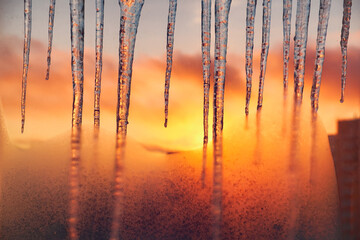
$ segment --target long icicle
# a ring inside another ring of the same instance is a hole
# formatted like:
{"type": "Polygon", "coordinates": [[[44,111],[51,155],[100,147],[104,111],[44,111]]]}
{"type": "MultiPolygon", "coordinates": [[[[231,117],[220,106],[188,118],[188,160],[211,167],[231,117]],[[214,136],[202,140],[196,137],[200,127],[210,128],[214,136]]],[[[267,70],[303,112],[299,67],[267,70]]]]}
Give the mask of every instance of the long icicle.
{"type": "Polygon", "coordinates": [[[301,101],[303,93],[304,81],[305,67],[306,51],[308,32],[308,25],[310,13],[311,0],[297,0],[296,22],[295,27],[296,28],[295,32],[294,45],[294,88],[295,94],[297,99],[301,101]]]}
{"type": "Polygon", "coordinates": [[[51,61],[52,44],[53,34],[53,28],[54,24],[55,8],[56,0],[50,0],[49,13],[48,32],[48,42],[47,61],[47,68],[45,80],[48,80],[49,78],[50,69],[51,61]]]}
{"type": "Polygon", "coordinates": [[[130,96],[133,60],[137,30],[141,12],[145,0],[135,0],[131,1],[125,0],[119,0],[119,2],[121,13],[119,39],[119,56],[118,89],[117,114],[117,125],[116,148],[116,162],[115,181],[114,198],[115,202],[113,216],[110,239],[115,240],[119,239],[119,232],[122,202],[124,193],[123,186],[123,167],[122,162],[124,158],[126,141],[127,128],[130,102],[130,96]]]}
{"type": "Polygon", "coordinates": [[[265,77],[266,71],[267,60],[269,49],[270,39],[270,35],[271,13],[271,6],[272,0],[263,0],[263,16],[262,37],[262,47],[260,65],[259,89],[258,98],[258,102],[257,109],[259,109],[262,107],[263,99],[263,94],[265,77]]]}
{"type": "Polygon", "coordinates": [[[256,10],[257,0],[248,0],[247,2],[246,23],[246,63],[245,67],[246,73],[246,103],[245,112],[247,116],[249,113],[249,106],[251,95],[252,82],[253,64],[253,57],[254,35],[254,27],[256,10]]]}
{"type": "Polygon", "coordinates": [[[83,70],[84,42],[84,0],[70,0],[71,26],[71,63],[73,86],[73,97],[72,120],[72,126],[75,127],[81,126],[82,120],[83,94],[83,70]]]}
{"type": "Polygon", "coordinates": [[[213,190],[211,206],[212,212],[213,236],[212,234],[213,239],[220,239],[221,232],[220,228],[222,216],[222,163],[223,159],[222,155],[223,145],[223,132],[224,98],[225,79],[226,67],[226,60],[228,36],[228,18],[231,4],[231,0],[215,0],[215,62],[214,76],[215,80],[214,89],[214,102],[213,107],[214,111],[213,136],[214,151],[213,182],[213,190]]]}
{"type": "Polygon", "coordinates": [[[172,66],[173,50],[174,41],[175,23],[176,17],[177,1],[178,0],[169,0],[169,11],[168,16],[167,37],[167,62],[165,80],[165,89],[164,93],[165,103],[165,119],[164,126],[167,127],[168,117],[169,94],[169,92],[172,66]]]}
{"type": "Polygon", "coordinates": [[[96,45],[95,49],[96,53],[95,61],[96,59],[95,70],[95,78],[94,101],[94,122],[95,128],[99,128],[100,124],[100,105],[101,83],[102,66],[103,44],[103,37],[104,15],[104,0],[96,0],[96,45]]]}
{"type": "Polygon", "coordinates": [[[29,63],[29,56],[30,50],[31,36],[32,14],[32,0],[24,0],[24,40],[23,59],[23,63],[22,84],[21,106],[21,133],[25,132],[24,131],[25,117],[25,108],[26,96],[27,78],[29,63]]]}
{"type": "Polygon", "coordinates": [[[331,0],[321,0],[320,3],[319,15],[319,19],[317,33],[317,39],[316,54],[315,67],[311,92],[311,102],[313,110],[317,112],[319,105],[319,96],[320,90],[321,78],[325,56],[325,47],[327,32],[329,16],[330,16],[331,0]]]}
{"type": "Polygon", "coordinates": [[[204,97],[203,119],[204,135],[204,143],[208,143],[208,124],[209,102],[210,78],[210,69],[211,61],[210,57],[211,35],[211,0],[202,0],[202,17],[201,21],[202,35],[202,57],[203,75],[204,97]]]}
{"type": "Polygon", "coordinates": [[[204,130],[203,145],[203,161],[202,178],[201,176],[202,181],[202,185],[204,188],[207,156],[208,132],[208,126],[209,104],[210,77],[211,75],[210,70],[211,60],[210,56],[211,38],[211,0],[202,0],[201,26],[202,36],[202,56],[203,78],[204,95],[203,100],[203,126],[204,130]]]}
{"type": "Polygon", "coordinates": [[[291,26],[292,6],[292,0],[283,0],[283,60],[284,64],[283,69],[283,82],[284,90],[286,90],[288,86],[288,80],[289,72],[288,74],[289,64],[290,43],[291,30],[291,26]]]}
{"type": "Polygon", "coordinates": [[[344,102],[344,96],[346,80],[347,70],[347,49],[349,34],[350,24],[351,14],[352,0],[344,0],[343,7],[343,16],[341,34],[341,41],[340,41],[342,56],[342,66],[341,87],[341,96],[340,103],[344,102]]]}

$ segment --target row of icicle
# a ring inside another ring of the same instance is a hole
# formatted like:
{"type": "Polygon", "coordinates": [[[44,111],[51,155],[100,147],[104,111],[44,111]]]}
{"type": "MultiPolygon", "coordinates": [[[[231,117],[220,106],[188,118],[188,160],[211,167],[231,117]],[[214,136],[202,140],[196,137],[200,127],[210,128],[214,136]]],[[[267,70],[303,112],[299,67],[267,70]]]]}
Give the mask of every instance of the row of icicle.
{"type": "MultiPolygon", "coordinates": [[[[297,0],[296,25],[294,44],[294,92],[301,101],[303,92],[304,82],[306,49],[311,0],[297,0]]],[[[322,68],[325,55],[326,34],[330,12],[331,0],[321,0],[320,4],[317,39],[315,67],[311,94],[312,106],[316,111],[318,107],[322,68]]],[[[211,0],[202,0],[202,49],[204,89],[204,136],[207,140],[209,97],[210,73],[210,61],[211,15],[211,0]]],[[[98,127],[100,123],[100,101],[101,83],[104,13],[104,0],[96,0],[96,54],[94,104],[94,124],[98,127]]],[[[246,102],[245,113],[248,115],[251,92],[254,37],[254,25],[257,0],[248,0],[246,15],[246,62],[245,66],[246,74],[246,102]]],[[[26,90],[31,36],[32,0],[24,0],[24,48],[21,105],[22,125],[21,130],[24,131],[26,90]]],[[[170,80],[172,65],[177,0],[169,0],[169,8],[167,34],[167,46],[165,85],[165,127],[167,126],[168,116],[169,93],[170,80]]],[[[258,102],[258,109],[263,105],[263,93],[270,34],[271,6],[271,0],[263,0],[263,16],[262,39],[259,83],[258,102]]],[[[341,36],[342,68],[341,83],[341,102],[343,102],[347,68],[347,47],[349,34],[352,0],[344,0],[341,36]]],[[[284,89],[287,89],[288,83],[289,50],[290,46],[292,0],[283,0],[283,32],[284,36],[283,47],[284,70],[283,77],[284,89]]],[[[48,43],[46,80],[49,79],[51,60],[55,7],[56,0],[50,0],[48,30],[48,43]]]]}

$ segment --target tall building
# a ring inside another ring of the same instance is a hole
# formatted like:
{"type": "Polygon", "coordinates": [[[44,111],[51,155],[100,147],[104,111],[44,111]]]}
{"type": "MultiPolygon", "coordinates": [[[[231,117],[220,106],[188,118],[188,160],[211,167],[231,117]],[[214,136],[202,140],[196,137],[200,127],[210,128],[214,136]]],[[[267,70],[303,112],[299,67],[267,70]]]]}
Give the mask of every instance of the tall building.
{"type": "Polygon", "coordinates": [[[360,119],[353,119],[355,120],[338,121],[338,131],[337,135],[330,135],[329,140],[332,153],[334,160],[337,178],[340,201],[339,213],[342,230],[342,239],[360,239],[360,119]]]}

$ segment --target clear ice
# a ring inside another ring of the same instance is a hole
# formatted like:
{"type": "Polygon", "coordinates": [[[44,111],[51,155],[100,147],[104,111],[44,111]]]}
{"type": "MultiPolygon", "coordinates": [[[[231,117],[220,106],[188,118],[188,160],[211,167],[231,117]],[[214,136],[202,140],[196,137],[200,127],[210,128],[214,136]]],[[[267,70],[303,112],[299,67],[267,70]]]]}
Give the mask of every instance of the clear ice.
{"type": "Polygon", "coordinates": [[[245,112],[247,116],[249,113],[249,105],[251,96],[252,80],[252,75],[253,71],[252,67],[253,63],[253,57],[254,35],[254,27],[256,10],[257,0],[248,0],[247,2],[246,23],[246,62],[245,66],[246,74],[246,103],[245,112]]]}
{"type": "Polygon", "coordinates": [[[95,60],[96,61],[95,66],[95,78],[94,101],[94,122],[95,128],[99,128],[100,124],[100,105],[101,83],[102,65],[103,43],[103,38],[104,16],[104,0],[96,0],[96,44],[95,49],[96,53],[95,60]]]}
{"type": "Polygon", "coordinates": [[[210,69],[211,61],[210,57],[211,35],[211,0],[202,0],[201,28],[202,32],[202,57],[203,75],[204,97],[203,119],[204,135],[204,144],[208,142],[208,124],[209,102],[210,76],[210,69]]]}
{"type": "Polygon", "coordinates": [[[349,34],[350,24],[351,14],[352,0],[344,0],[343,5],[343,16],[341,34],[341,41],[340,41],[342,56],[342,66],[341,87],[341,96],[340,103],[344,102],[344,94],[346,81],[347,67],[347,49],[349,34]]]}
{"type": "Polygon", "coordinates": [[[294,83],[295,87],[294,88],[295,94],[297,99],[302,99],[304,83],[305,66],[306,52],[307,41],[308,35],[308,25],[310,12],[311,0],[297,0],[296,22],[295,26],[294,49],[294,83]]]}
{"type": "Polygon", "coordinates": [[[289,63],[290,43],[291,29],[291,25],[292,5],[292,0],[283,0],[283,60],[284,64],[283,69],[283,82],[284,90],[287,89],[288,84],[288,80],[289,72],[288,74],[289,63]]]}
{"type": "Polygon", "coordinates": [[[270,39],[270,35],[271,13],[271,6],[272,0],[263,0],[263,15],[262,36],[262,48],[261,52],[260,69],[259,84],[258,103],[257,107],[259,110],[262,106],[263,100],[263,95],[264,85],[266,70],[267,59],[269,50],[270,39]]]}
{"type": "Polygon", "coordinates": [[[120,25],[119,40],[119,58],[118,81],[118,91],[117,114],[117,134],[121,135],[125,138],[127,130],[128,119],[130,99],[130,95],[132,72],[132,68],[134,52],[137,30],[138,25],[142,7],[144,3],[144,0],[119,0],[119,3],[121,11],[120,25]]]}
{"type": "Polygon", "coordinates": [[[214,102],[213,106],[214,110],[213,137],[214,149],[213,182],[213,189],[211,209],[212,209],[213,239],[220,239],[221,232],[220,230],[222,215],[222,171],[223,131],[224,97],[225,78],[226,66],[226,60],[228,36],[228,18],[231,4],[231,0],[215,0],[215,60],[214,77],[215,81],[214,88],[214,102]]]}
{"type": "Polygon", "coordinates": [[[323,64],[325,57],[325,47],[327,31],[329,16],[330,16],[331,0],[321,0],[320,2],[319,15],[319,19],[317,33],[317,37],[316,56],[314,74],[312,87],[311,92],[311,100],[312,108],[317,112],[319,105],[319,98],[321,79],[323,64]]]}
{"type": "Polygon", "coordinates": [[[201,26],[202,36],[202,56],[203,78],[204,95],[203,100],[203,126],[204,130],[203,145],[203,161],[202,178],[202,183],[203,188],[205,183],[206,167],[207,155],[208,133],[208,126],[209,104],[210,77],[211,75],[210,71],[211,59],[210,55],[211,39],[211,6],[212,0],[202,0],[201,26]]]}
{"type": "Polygon", "coordinates": [[[54,24],[55,8],[56,0],[50,0],[49,13],[48,32],[48,42],[47,61],[47,68],[45,80],[48,80],[49,78],[50,69],[51,61],[52,42],[53,36],[53,28],[54,24]]]}
{"type": "Polygon", "coordinates": [[[71,67],[72,71],[73,89],[73,99],[72,122],[72,126],[75,127],[81,126],[82,120],[83,94],[83,67],[84,45],[84,0],[70,0],[71,26],[71,60],[72,64],[71,67]]]}
{"type": "Polygon", "coordinates": [[[21,106],[21,118],[22,116],[21,125],[21,130],[22,134],[24,132],[25,116],[25,110],[26,94],[27,78],[29,63],[30,44],[31,42],[31,35],[32,13],[32,0],[24,0],[24,39],[23,60],[23,66],[22,81],[22,85],[21,106]]]}
{"type": "Polygon", "coordinates": [[[116,162],[115,185],[114,196],[115,204],[110,239],[114,240],[119,239],[119,231],[121,212],[121,204],[123,196],[123,187],[122,166],[121,164],[124,157],[126,141],[127,128],[129,111],[132,68],[137,30],[141,12],[145,0],[119,0],[121,14],[120,21],[119,44],[119,55],[118,90],[117,115],[117,125],[116,148],[116,162]]]}
{"type": "Polygon", "coordinates": [[[169,92],[172,66],[173,50],[174,41],[175,23],[176,18],[177,0],[169,0],[169,11],[168,15],[167,36],[167,46],[166,44],[167,52],[167,62],[165,80],[165,89],[164,93],[165,103],[165,119],[164,126],[167,127],[168,117],[169,94],[169,92]]]}

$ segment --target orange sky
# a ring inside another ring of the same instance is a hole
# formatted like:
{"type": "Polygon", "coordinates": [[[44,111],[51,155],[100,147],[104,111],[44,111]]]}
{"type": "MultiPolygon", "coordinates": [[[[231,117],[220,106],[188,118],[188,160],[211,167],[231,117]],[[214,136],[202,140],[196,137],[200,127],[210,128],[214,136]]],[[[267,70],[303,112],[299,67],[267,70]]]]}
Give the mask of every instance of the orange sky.
{"type": "MultiPolygon", "coordinates": [[[[154,141],[162,142],[172,148],[176,148],[180,141],[182,146],[194,146],[202,143],[202,78],[201,55],[188,55],[175,50],[173,71],[170,90],[170,114],[168,130],[163,128],[163,89],[165,69],[164,56],[149,57],[140,55],[134,63],[129,122],[129,135],[143,142],[154,141]]],[[[71,125],[72,85],[70,67],[70,52],[64,52],[54,49],[52,65],[49,82],[44,80],[45,74],[46,46],[40,42],[34,39],[31,46],[30,63],[27,96],[25,132],[21,137],[20,130],[20,104],[22,63],[22,57],[17,50],[22,48],[22,40],[15,37],[5,37],[0,40],[0,94],[9,134],[13,139],[24,138],[46,139],[67,131],[71,125]]],[[[346,87],[346,94],[345,103],[339,104],[340,92],[341,60],[340,49],[327,48],[320,97],[320,106],[319,113],[328,133],[336,133],[336,120],[359,116],[360,88],[359,76],[360,49],[354,48],[349,49],[348,81],[346,87]]],[[[245,86],[244,61],[243,56],[229,53],[227,69],[226,86],[225,127],[231,126],[233,120],[232,116],[237,114],[244,118],[245,86]]],[[[117,82],[117,59],[104,55],[101,103],[101,126],[111,131],[115,131],[115,118],[117,82]]],[[[282,100],[282,50],[281,46],[274,46],[269,56],[267,72],[265,83],[264,108],[274,108],[283,107],[277,104],[282,100]]],[[[92,124],[94,75],[94,52],[86,48],[85,55],[84,124],[92,124]]],[[[310,46],[308,50],[304,96],[304,104],[308,104],[314,65],[314,48],[310,46]]],[[[255,114],[258,84],[259,54],[255,52],[253,87],[250,114],[255,114]]],[[[290,65],[290,80],[289,93],[292,93],[293,70],[290,65]]]]}

